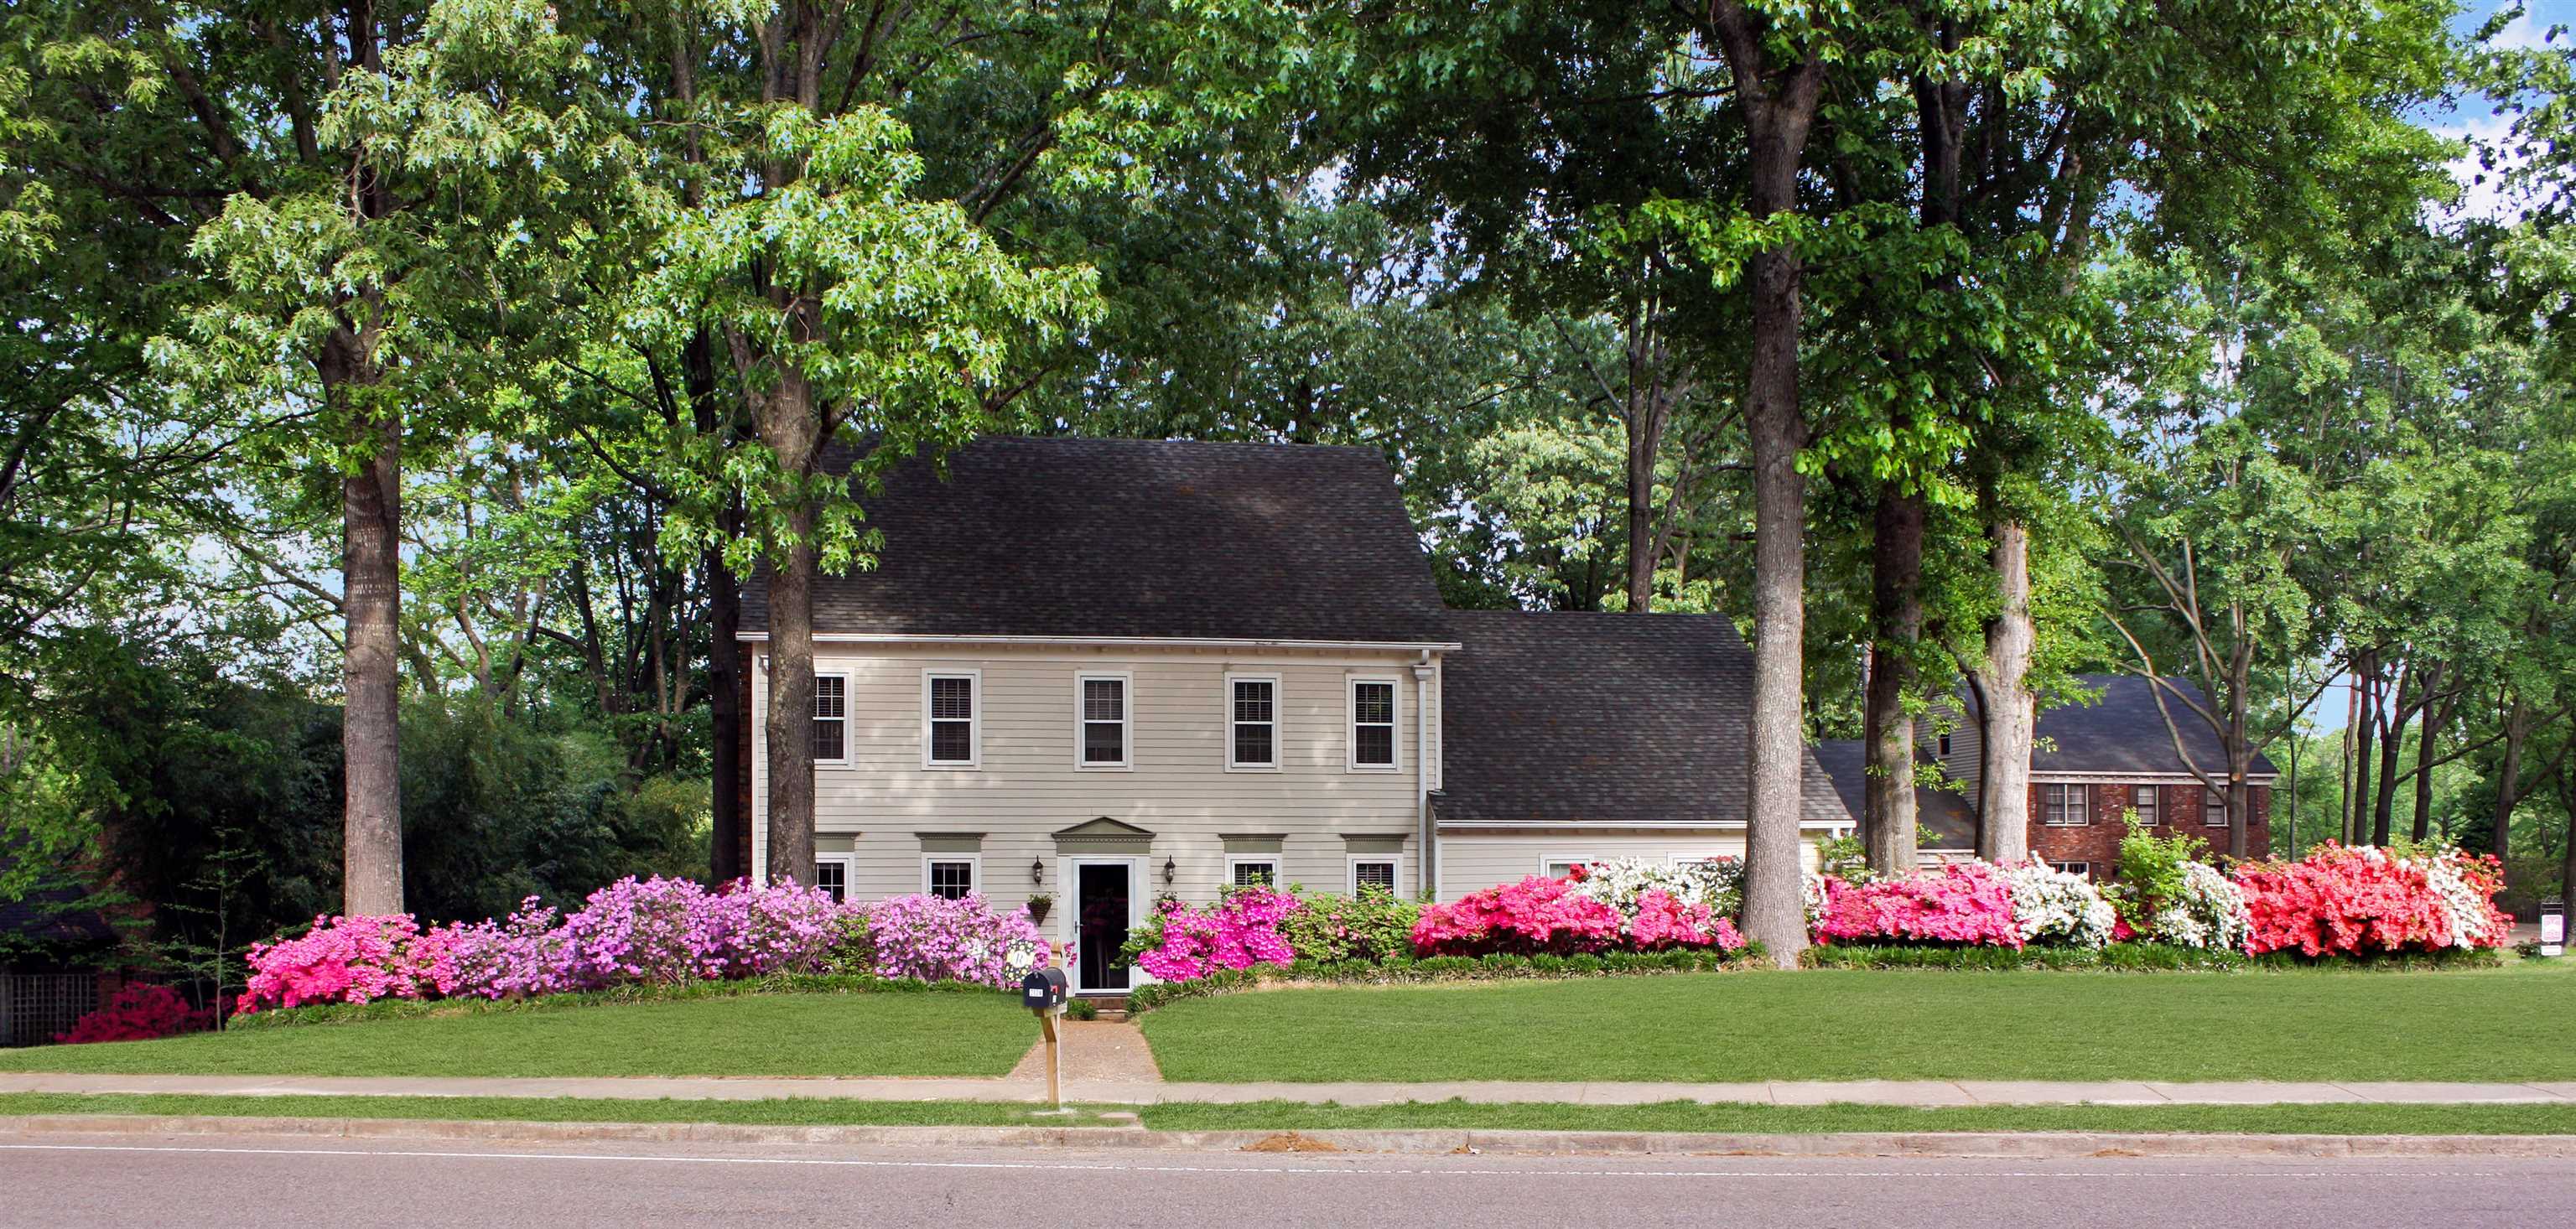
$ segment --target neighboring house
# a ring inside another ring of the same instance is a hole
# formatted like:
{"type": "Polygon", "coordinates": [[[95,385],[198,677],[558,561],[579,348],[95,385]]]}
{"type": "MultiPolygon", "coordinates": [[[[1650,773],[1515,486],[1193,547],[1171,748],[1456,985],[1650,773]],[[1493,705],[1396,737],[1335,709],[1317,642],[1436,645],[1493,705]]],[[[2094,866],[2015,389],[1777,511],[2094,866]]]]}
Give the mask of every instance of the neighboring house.
{"type": "MultiPolygon", "coordinates": [[[[1444,898],[1542,870],[1548,859],[1630,852],[1701,858],[1740,850],[1748,650],[1724,619],[1595,614],[1530,615],[1447,611],[1390,471],[1376,452],[1346,447],[988,437],[950,456],[945,480],[920,461],[897,465],[867,511],[884,544],[879,568],[821,580],[815,593],[817,706],[808,736],[817,768],[817,882],[850,898],[975,892],[1006,908],[1046,894],[1054,938],[1079,945],[1079,990],[1117,993],[1138,978],[1114,954],[1160,893],[1205,902],[1230,885],[1270,882],[1345,893],[1367,885],[1444,898]]],[[[747,866],[766,866],[766,723],[746,721],[747,866]]],[[[767,706],[766,588],[756,580],[744,595],[749,714],[767,706]]],[[[1851,822],[1811,761],[1807,820],[1818,832],[1851,822]]]]}
{"type": "MultiPolygon", "coordinates": [[[[2223,782],[2227,763],[2217,735],[2183,704],[2168,697],[2185,760],[2145,678],[2126,675],[2086,675],[2079,679],[2098,699],[2046,710],[2037,719],[2029,801],[2028,842],[2032,856],[2064,869],[2098,878],[2111,878],[2129,812],[2161,835],[2188,834],[2204,839],[2220,854],[2227,849],[2227,825],[2221,792],[2206,788],[2192,766],[2223,782]]],[[[1962,783],[1971,816],[1980,785],[1980,749],[1976,723],[1963,720],[1947,733],[1935,733],[1927,722],[1919,747],[1942,763],[1951,778],[1962,783]]],[[[2269,817],[2275,769],[2258,755],[2249,772],[2248,850],[2261,857],[2270,851],[2269,817]]],[[[2206,704],[2205,696],[2188,684],[2169,680],[2195,701],[2206,704]]]]}
{"type": "MultiPolygon", "coordinates": [[[[1928,865],[1971,858],[1975,855],[1977,826],[1975,799],[1954,782],[1946,785],[1919,784],[1916,789],[1918,862],[1928,865]]],[[[1814,747],[1814,754],[1841,801],[1855,821],[1865,814],[1866,744],[1861,740],[1825,740],[1814,747]]],[[[1927,750],[1918,747],[1918,781],[1929,777],[1930,756],[1927,750]]]]}

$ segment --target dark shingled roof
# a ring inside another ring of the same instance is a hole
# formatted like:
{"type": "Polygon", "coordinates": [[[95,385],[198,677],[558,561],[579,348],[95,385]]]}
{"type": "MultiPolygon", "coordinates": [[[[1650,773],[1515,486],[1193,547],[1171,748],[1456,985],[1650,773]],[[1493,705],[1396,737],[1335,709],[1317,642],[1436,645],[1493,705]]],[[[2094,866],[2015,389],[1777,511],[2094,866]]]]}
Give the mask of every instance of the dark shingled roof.
{"type": "MultiPolygon", "coordinates": [[[[2175,752],[2174,741],[2147,679],[2126,675],[2084,675],[2080,681],[2100,698],[2092,704],[2069,704],[2041,712],[2035,730],[2041,743],[2032,760],[2033,772],[2179,774],[2191,771],[2175,752]]],[[[2223,776],[2227,760],[2215,732],[2188,706],[2170,695],[2166,698],[2184,747],[2202,771],[2223,776]]],[[[2169,680],[2182,694],[2207,707],[2206,696],[2188,682],[2169,680]]],[[[2268,760],[2258,754],[2249,770],[2256,775],[2272,775],[2276,770],[2268,760]]]]}
{"type": "MultiPolygon", "coordinates": [[[[1916,787],[1918,848],[1946,850],[1974,848],[1976,825],[1973,802],[1964,793],[1925,786],[1916,787]]],[[[1865,813],[1866,753],[1863,740],[1825,740],[1813,747],[1813,754],[1855,822],[1865,813]]]]}
{"type": "MultiPolygon", "coordinates": [[[[878,568],[820,580],[815,591],[815,630],[842,633],[1318,640],[1419,643],[1445,641],[1444,610],[1424,551],[1383,456],[1362,448],[1207,442],[985,437],[949,455],[945,482],[926,461],[906,460],[888,473],[881,496],[863,498],[870,522],[884,537],[878,568]]],[[[765,580],[757,578],[745,587],[744,630],[768,629],[765,580]]]]}
{"type": "MultiPolygon", "coordinates": [[[[1720,616],[1455,611],[1448,616],[1453,639],[1465,646],[1446,658],[1443,686],[1444,779],[1438,814],[1443,823],[1512,822],[1638,825],[1740,822],[1746,818],[1745,764],[1752,656],[1730,621],[1720,616]]],[[[1804,820],[1848,822],[1852,819],[1813,756],[1802,751],[1804,820]]]]}

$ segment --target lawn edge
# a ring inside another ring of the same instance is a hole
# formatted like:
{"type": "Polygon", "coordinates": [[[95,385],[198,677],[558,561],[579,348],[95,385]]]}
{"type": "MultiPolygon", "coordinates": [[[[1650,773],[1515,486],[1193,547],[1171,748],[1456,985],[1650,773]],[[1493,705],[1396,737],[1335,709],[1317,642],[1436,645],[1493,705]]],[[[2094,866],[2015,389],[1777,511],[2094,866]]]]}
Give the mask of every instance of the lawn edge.
{"type": "Polygon", "coordinates": [[[611,1142],[950,1148],[1012,1147],[1269,1153],[1784,1156],[1993,1157],[2040,1159],[2138,1157],[2455,1157],[2576,1159],[2576,1135],[2360,1135],[2078,1132],[1708,1133],[1451,1129],[1370,1129],[1165,1131],[1132,1126],[827,1126],[73,1114],[0,1116],[0,1132],[46,1138],[149,1135],[444,1141],[530,1145],[611,1142]]]}

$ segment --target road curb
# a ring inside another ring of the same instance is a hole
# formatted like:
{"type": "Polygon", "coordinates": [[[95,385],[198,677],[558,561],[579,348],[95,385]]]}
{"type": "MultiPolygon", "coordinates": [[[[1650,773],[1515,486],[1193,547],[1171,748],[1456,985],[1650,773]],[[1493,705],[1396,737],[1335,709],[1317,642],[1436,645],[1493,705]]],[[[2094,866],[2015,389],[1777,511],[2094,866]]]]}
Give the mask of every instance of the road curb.
{"type": "Polygon", "coordinates": [[[0,1130],[23,1135],[74,1138],[87,1135],[245,1136],[531,1144],[616,1142],[972,1148],[1145,1149],[1208,1152],[1401,1154],[1854,1156],[2055,1158],[2156,1157],[2400,1158],[2477,1156],[2489,1158],[2576,1159],[2576,1136],[2167,1134],[2087,1132],[1968,1132],[1771,1134],[1497,1130],[1152,1131],[1133,1126],[812,1126],[688,1123],[626,1123],[118,1115],[35,1115],[0,1118],[0,1130]]]}

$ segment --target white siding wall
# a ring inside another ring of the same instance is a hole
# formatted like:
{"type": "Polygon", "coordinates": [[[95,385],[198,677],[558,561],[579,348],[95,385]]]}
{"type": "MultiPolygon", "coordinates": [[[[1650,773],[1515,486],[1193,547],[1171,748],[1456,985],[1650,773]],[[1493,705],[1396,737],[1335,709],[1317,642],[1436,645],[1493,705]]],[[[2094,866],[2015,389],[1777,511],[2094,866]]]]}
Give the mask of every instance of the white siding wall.
{"type": "MultiPolygon", "coordinates": [[[[1676,858],[1743,857],[1746,842],[1741,831],[1681,832],[1659,835],[1585,833],[1568,829],[1504,835],[1444,833],[1440,840],[1442,871],[1438,885],[1442,900],[1454,900],[1470,892],[1540,874],[1545,862],[1561,859],[1637,858],[1660,862],[1676,858]]],[[[1817,864],[1815,841],[1826,833],[1813,831],[1802,834],[1802,865],[1812,870],[1817,864]]]]}
{"type": "MultiPolygon", "coordinates": [[[[817,766],[817,833],[855,836],[854,897],[867,898],[921,890],[920,833],[983,833],[981,890],[998,905],[1016,905],[1037,889],[1056,895],[1058,910],[1069,908],[1051,835],[1103,815],[1155,833],[1144,891],[1159,891],[1166,856],[1178,864],[1173,890],[1187,900],[1212,900],[1226,876],[1222,834],[1280,835],[1284,878],[1321,890],[1344,891],[1348,875],[1345,835],[1404,837],[1403,891],[1415,891],[1417,708],[1409,654],[1118,648],[1114,650],[824,644],[817,647],[816,671],[849,675],[849,766],[817,766]],[[951,669],[979,671],[980,761],[975,769],[924,768],[923,673],[951,669]],[[1076,677],[1101,670],[1129,674],[1130,770],[1076,768],[1076,677]],[[1279,770],[1227,769],[1227,674],[1279,676],[1279,770]],[[1355,675],[1397,680],[1399,771],[1349,769],[1347,680],[1355,675]],[[1044,884],[1031,885],[1031,861],[1045,862],[1044,884]]],[[[762,654],[753,675],[753,816],[756,866],[766,855],[766,659],[762,654]]],[[[1437,678],[1431,704],[1436,785],[1437,678]]]]}
{"type": "Polygon", "coordinates": [[[1941,760],[1947,777],[1956,781],[1974,782],[1981,773],[1981,729],[1964,707],[1946,699],[1933,701],[1933,712],[1952,722],[1950,754],[1944,757],[1938,755],[1938,739],[1933,716],[1929,715],[1918,723],[1918,746],[1941,760]]]}

